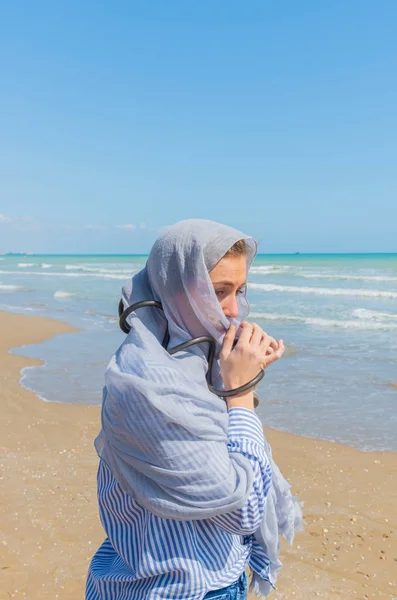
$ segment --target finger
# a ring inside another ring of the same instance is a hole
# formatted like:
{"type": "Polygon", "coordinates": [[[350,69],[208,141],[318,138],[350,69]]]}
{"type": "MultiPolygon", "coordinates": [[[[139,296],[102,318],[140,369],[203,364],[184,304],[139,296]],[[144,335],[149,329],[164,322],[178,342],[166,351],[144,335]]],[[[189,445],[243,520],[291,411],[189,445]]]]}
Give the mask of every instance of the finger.
{"type": "Polygon", "coordinates": [[[278,350],[276,351],[281,351],[283,353],[285,349],[284,343],[282,339],[280,339],[278,343],[278,350]]]}
{"type": "Polygon", "coordinates": [[[261,348],[259,349],[265,353],[269,347],[271,342],[273,338],[272,338],[267,334],[264,331],[262,337],[259,348],[261,348]]]}
{"type": "Polygon", "coordinates": [[[279,340],[279,341],[277,344],[277,350],[274,351],[274,353],[277,357],[281,357],[281,356],[284,352],[285,348],[284,345],[283,340],[279,340]]]}
{"type": "Polygon", "coordinates": [[[251,338],[250,342],[251,346],[258,347],[260,346],[261,341],[263,333],[263,331],[255,322],[253,325],[253,329],[251,338]]]}
{"type": "Polygon", "coordinates": [[[223,345],[222,348],[222,352],[225,356],[229,355],[232,349],[236,333],[236,327],[232,324],[230,324],[230,326],[224,337],[223,345]]]}
{"type": "Polygon", "coordinates": [[[268,345],[267,352],[272,351],[270,352],[274,352],[278,350],[279,348],[279,343],[275,340],[269,336],[267,340],[268,345]]]}
{"type": "Polygon", "coordinates": [[[253,329],[252,325],[246,322],[242,322],[240,327],[241,331],[236,347],[240,349],[248,345],[250,341],[253,329]]]}
{"type": "Polygon", "coordinates": [[[284,345],[282,340],[280,340],[278,350],[273,352],[273,354],[267,355],[265,360],[265,364],[266,368],[268,366],[277,360],[278,360],[283,356],[285,349],[284,345]]]}
{"type": "Polygon", "coordinates": [[[264,368],[266,368],[276,361],[278,359],[276,355],[276,354],[271,355],[273,356],[266,357],[265,366],[264,368]]]}

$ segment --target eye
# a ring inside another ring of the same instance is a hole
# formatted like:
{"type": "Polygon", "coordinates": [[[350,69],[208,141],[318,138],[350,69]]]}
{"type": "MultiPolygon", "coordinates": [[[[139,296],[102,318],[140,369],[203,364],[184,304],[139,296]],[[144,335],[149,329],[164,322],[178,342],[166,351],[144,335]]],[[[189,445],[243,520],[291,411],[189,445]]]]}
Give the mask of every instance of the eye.
{"type": "Polygon", "coordinates": [[[237,294],[244,294],[244,288],[240,288],[242,289],[237,290],[237,294]]]}
{"type": "Polygon", "coordinates": [[[224,292],[224,290],[215,290],[215,293],[217,297],[220,297],[224,292]]]}

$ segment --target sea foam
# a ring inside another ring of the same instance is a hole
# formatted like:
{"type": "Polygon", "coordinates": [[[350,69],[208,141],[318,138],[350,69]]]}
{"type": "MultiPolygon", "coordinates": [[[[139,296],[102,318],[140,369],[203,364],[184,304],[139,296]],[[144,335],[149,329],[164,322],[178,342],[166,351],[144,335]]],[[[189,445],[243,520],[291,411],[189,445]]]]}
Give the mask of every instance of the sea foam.
{"type": "Polygon", "coordinates": [[[300,269],[300,267],[296,267],[292,265],[261,265],[259,266],[255,266],[251,267],[250,272],[252,274],[264,274],[262,275],[270,274],[285,273],[290,271],[294,271],[300,269]]]}
{"type": "Polygon", "coordinates": [[[57,290],[54,294],[54,298],[58,299],[62,299],[76,296],[76,293],[63,291],[61,290],[57,290]]]}
{"type": "Polygon", "coordinates": [[[329,328],[354,329],[359,330],[380,330],[384,331],[397,330],[397,324],[378,321],[365,320],[356,319],[358,320],[351,319],[343,320],[319,318],[315,317],[305,317],[287,314],[256,312],[250,312],[250,318],[255,319],[262,319],[266,321],[283,321],[300,323],[316,327],[329,328]]]}
{"type": "MultiPolygon", "coordinates": [[[[126,280],[133,275],[130,272],[124,274],[99,273],[91,273],[81,272],[77,273],[71,272],[48,272],[30,271],[27,273],[29,276],[34,275],[40,277],[91,277],[103,279],[126,280]]],[[[22,273],[17,271],[10,271],[0,270],[0,274],[15,274],[22,275],[22,273]]]]}
{"type": "Polygon", "coordinates": [[[112,275],[122,275],[126,277],[130,276],[137,271],[137,267],[133,267],[122,269],[112,269],[100,267],[94,267],[83,265],[71,265],[69,264],[64,267],[66,271],[82,271],[85,273],[103,274],[112,275]]]}
{"type": "Polygon", "coordinates": [[[0,292],[5,291],[5,292],[22,291],[30,291],[29,289],[25,288],[22,286],[12,285],[4,284],[0,283],[0,292]]]}
{"type": "Polygon", "coordinates": [[[397,291],[377,290],[356,289],[312,287],[298,286],[286,286],[274,284],[249,283],[249,288],[255,290],[267,292],[277,292],[298,293],[334,296],[345,296],[368,297],[375,298],[377,297],[397,299],[397,291]]]}
{"type": "Polygon", "coordinates": [[[397,313],[388,313],[372,310],[361,308],[353,309],[353,313],[357,318],[365,320],[384,321],[397,320],[397,313]]]}
{"type": "Polygon", "coordinates": [[[303,278],[318,279],[341,280],[363,281],[374,282],[397,282],[397,277],[382,275],[375,276],[365,275],[334,274],[318,273],[297,273],[296,275],[303,278]]]}

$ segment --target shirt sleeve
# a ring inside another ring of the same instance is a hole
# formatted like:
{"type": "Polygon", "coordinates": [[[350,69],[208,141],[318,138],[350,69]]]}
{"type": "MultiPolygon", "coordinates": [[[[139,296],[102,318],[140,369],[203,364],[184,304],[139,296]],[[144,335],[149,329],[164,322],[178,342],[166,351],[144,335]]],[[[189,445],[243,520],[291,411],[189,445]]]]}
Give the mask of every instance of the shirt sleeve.
{"type": "Polygon", "coordinates": [[[240,453],[250,461],[254,475],[252,488],[247,501],[244,506],[232,512],[214,517],[211,520],[218,526],[229,533],[243,535],[252,534],[257,530],[264,515],[266,500],[272,481],[271,467],[265,451],[265,445],[262,424],[254,411],[244,408],[237,407],[229,409],[228,441],[228,453],[240,453]]]}

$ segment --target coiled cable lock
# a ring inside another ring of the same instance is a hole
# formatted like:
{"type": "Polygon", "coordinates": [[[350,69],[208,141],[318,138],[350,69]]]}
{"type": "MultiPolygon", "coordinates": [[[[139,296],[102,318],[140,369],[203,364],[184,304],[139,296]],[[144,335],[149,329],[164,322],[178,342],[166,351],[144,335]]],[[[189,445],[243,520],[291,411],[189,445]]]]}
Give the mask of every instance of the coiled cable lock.
{"type": "MultiPolygon", "coordinates": [[[[207,385],[212,393],[224,398],[235,396],[250,390],[258,385],[264,376],[266,372],[263,370],[252,380],[243,385],[231,390],[217,390],[212,383],[212,369],[215,356],[216,346],[216,342],[214,338],[210,336],[202,336],[195,338],[169,349],[167,348],[170,338],[167,328],[162,344],[169,354],[173,355],[194,345],[199,344],[208,343],[209,347],[208,356],[208,370],[206,376],[207,385]]],[[[118,308],[119,318],[119,324],[122,331],[127,334],[131,331],[131,326],[127,320],[130,314],[141,308],[152,307],[163,311],[161,303],[155,300],[141,301],[130,306],[125,310],[121,299],[118,308]]]]}

